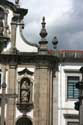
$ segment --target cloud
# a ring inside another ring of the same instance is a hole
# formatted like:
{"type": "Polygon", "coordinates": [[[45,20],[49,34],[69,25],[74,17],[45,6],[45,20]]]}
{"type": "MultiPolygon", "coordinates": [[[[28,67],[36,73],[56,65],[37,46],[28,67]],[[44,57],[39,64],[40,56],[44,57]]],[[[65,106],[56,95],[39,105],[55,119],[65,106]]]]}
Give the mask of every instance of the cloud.
{"type": "Polygon", "coordinates": [[[58,38],[59,42],[58,49],[68,49],[79,50],[83,50],[83,34],[82,36],[83,32],[83,13],[82,13],[83,11],[82,0],[77,1],[73,0],[71,9],[70,10],[68,13],[64,13],[60,19],[60,21],[59,19],[55,25],[53,22],[51,27],[49,27],[50,34],[50,38],[55,32],[55,34],[58,38]]]}
{"type": "Polygon", "coordinates": [[[25,25],[26,23],[24,33],[27,38],[28,39],[32,41],[37,42],[40,40],[39,35],[39,33],[41,29],[41,24],[40,26],[41,22],[42,16],[45,16],[46,17],[46,21],[47,25],[46,23],[47,32],[49,33],[47,38],[48,38],[49,43],[51,43],[52,40],[55,35],[56,28],[56,26],[58,31],[58,27],[60,29],[59,25],[61,25],[63,20],[63,25],[62,27],[64,27],[64,26],[67,22],[69,20],[68,17],[69,19],[70,10],[72,10],[72,4],[71,0],[70,1],[68,0],[53,0],[48,2],[48,0],[44,0],[46,1],[42,0],[42,1],[37,0],[34,2],[33,0],[29,1],[27,1],[29,2],[25,5],[25,0],[24,0],[24,4],[21,3],[21,6],[22,4],[24,8],[26,6],[27,7],[29,8],[29,12],[27,16],[25,18],[25,25]],[[63,18],[64,16],[64,20],[63,18]]]}
{"type": "Polygon", "coordinates": [[[83,3],[82,0],[77,1],[75,0],[50,0],[52,1],[44,0],[40,1],[40,0],[20,0],[21,7],[28,8],[29,10],[28,14],[27,15],[24,20],[25,24],[24,34],[26,38],[30,41],[38,43],[38,42],[40,39],[39,33],[41,29],[41,22],[42,16],[45,16],[46,18],[46,26],[48,34],[48,36],[47,38],[49,42],[49,46],[51,46],[52,37],[56,35],[58,39],[59,43],[58,45],[58,49],[83,49],[82,45],[83,39],[83,5],[82,7],[83,3]]]}

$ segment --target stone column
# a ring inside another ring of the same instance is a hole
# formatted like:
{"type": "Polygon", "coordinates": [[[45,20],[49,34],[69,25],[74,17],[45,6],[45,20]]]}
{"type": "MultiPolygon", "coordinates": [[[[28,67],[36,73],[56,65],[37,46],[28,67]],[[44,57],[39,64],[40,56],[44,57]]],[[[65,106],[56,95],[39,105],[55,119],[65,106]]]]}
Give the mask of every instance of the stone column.
{"type": "Polygon", "coordinates": [[[11,47],[9,51],[10,54],[13,54],[18,52],[17,48],[16,47],[16,38],[17,26],[17,24],[18,26],[17,21],[18,23],[17,18],[15,14],[14,15],[12,19],[11,26],[11,47]]]}
{"type": "Polygon", "coordinates": [[[80,125],[83,125],[83,66],[82,68],[81,66],[80,71],[82,74],[82,79],[80,83],[79,81],[79,89],[80,93],[79,102],[80,103],[79,106],[79,119],[80,125]]]}
{"type": "Polygon", "coordinates": [[[16,111],[16,98],[12,97],[12,95],[17,94],[16,93],[16,65],[10,65],[9,68],[8,76],[9,74],[8,79],[8,94],[10,94],[11,95],[8,99],[7,106],[7,115],[6,120],[7,118],[6,122],[6,125],[15,125],[15,121],[16,111]]]}
{"type": "Polygon", "coordinates": [[[56,71],[56,73],[53,79],[53,125],[58,125],[58,97],[59,99],[58,94],[58,71],[56,71]]]}
{"type": "Polygon", "coordinates": [[[52,113],[53,115],[52,108],[52,97],[53,99],[52,94],[52,73],[48,65],[38,65],[37,67],[36,65],[35,77],[34,92],[34,108],[33,121],[33,125],[52,125],[52,113]]]}
{"type": "Polygon", "coordinates": [[[11,43],[12,48],[15,48],[16,46],[16,29],[17,27],[16,22],[12,21],[11,26],[11,37],[12,45],[11,43]]]}
{"type": "MultiPolygon", "coordinates": [[[[12,18],[11,29],[11,44],[10,53],[16,53],[17,52],[16,45],[16,35],[17,25],[15,20],[14,22],[12,18]]],[[[13,16],[13,18],[14,18],[14,17],[13,16]]]]}

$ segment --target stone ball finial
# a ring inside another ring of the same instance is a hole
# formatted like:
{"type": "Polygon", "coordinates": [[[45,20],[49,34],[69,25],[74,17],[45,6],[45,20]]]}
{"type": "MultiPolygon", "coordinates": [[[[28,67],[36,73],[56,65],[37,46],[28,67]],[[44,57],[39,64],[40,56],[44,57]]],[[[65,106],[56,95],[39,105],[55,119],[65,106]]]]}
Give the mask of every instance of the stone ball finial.
{"type": "Polygon", "coordinates": [[[41,37],[44,38],[47,36],[47,32],[45,28],[46,23],[45,22],[45,17],[42,18],[42,22],[41,25],[42,23],[42,28],[40,34],[41,37]]]}
{"type": "Polygon", "coordinates": [[[15,0],[15,3],[18,4],[19,4],[19,0],[15,0]]]}
{"type": "Polygon", "coordinates": [[[53,47],[55,50],[57,47],[58,41],[56,36],[55,35],[52,41],[53,47]]]}

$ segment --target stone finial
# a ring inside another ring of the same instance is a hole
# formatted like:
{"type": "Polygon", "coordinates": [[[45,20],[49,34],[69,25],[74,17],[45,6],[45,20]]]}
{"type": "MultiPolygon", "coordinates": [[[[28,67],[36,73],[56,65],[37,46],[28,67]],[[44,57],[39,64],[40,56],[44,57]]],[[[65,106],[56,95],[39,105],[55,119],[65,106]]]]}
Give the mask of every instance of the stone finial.
{"type": "Polygon", "coordinates": [[[47,54],[48,50],[48,41],[45,39],[48,33],[47,32],[45,28],[45,23],[46,25],[45,21],[45,17],[42,18],[42,22],[41,25],[42,23],[42,28],[40,33],[41,39],[39,42],[40,46],[39,51],[39,53],[43,54],[47,54]]]}
{"type": "Polygon", "coordinates": [[[42,23],[42,28],[40,34],[41,37],[44,38],[47,36],[47,32],[45,28],[46,23],[45,22],[45,17],[42,18],[42,22],[41,25],[42,23]]]}

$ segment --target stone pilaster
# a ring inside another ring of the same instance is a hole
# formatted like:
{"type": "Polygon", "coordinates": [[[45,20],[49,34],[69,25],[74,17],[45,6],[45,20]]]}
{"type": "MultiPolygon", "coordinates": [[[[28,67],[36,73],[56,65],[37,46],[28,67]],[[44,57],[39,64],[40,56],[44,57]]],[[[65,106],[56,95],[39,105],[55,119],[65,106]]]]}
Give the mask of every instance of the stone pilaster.
{"type": "Polygon", "coordinates": [[[34,92],[34,108],[33,121],[33,125],[53,125],[51,124],[52,122],[52,73],[48,66],[41,65],[36,67],[35,76],[34,92]]]}
{"type": "Polygon", "coordinates": [[[6,103],[5,97],[6,85],[6,81],[5,83],[6,79],[6,70],[5,66],[2,66],[2,77],[3,75],[2,79],[3,77],[2,82],[1,88],[2,86],[2,92],[1,105],[1,125],[4,125],[5,119],[5,101],[6,103]]]}
{"type": "MultiPolygon", "coordinates": [[[[11,97],[8,98],[7,107],[7,114],[6,121],[6,125],[15,125],[16,109],[16,98],[15,98],[11,96],[11,97]]],[[[8,79],[8,94],[12,95],[16,94],[16,65],[13,65],[9,66],[8,76],[9,74],[8,79]]]]}
{"type": "Polygon", "coordinates": [[[53,79],[53,125],[58,125],[58,71],[57,71],[54,78],[53,79]]]}
{"type": "Polygon", "coordinates": [[[11,26],[11,30],[12,28],[11,33],[11,38],[12,44],[12,48],[15,48],[16,46],[16,30],[17,26],[15,21],[14,23],[12,20],[11,26]]]}

